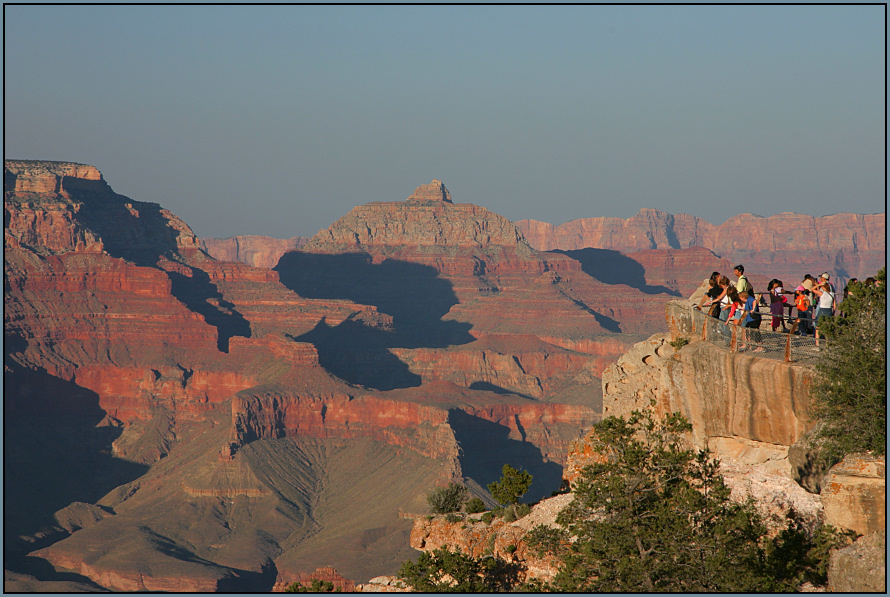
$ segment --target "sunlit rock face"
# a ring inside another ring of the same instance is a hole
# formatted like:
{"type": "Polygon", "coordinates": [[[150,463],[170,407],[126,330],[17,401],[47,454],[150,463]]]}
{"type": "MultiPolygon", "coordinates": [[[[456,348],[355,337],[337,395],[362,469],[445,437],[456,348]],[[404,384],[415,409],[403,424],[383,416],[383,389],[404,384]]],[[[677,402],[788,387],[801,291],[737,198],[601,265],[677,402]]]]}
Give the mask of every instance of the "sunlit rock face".
{"type": "MultiPolygon", "coordinates": [[[[811,415],[810,387],[815,374],[811,367],[775,359],[759,358],[747,353],[734,353],[691,335],[692,342],[678,350],[669,344],[672,335],[658,334],[634,346],[603,373],[603,415],[626,416],[630,411],[643,409],[654,399],[657,413],[680,412],[693,424],[693,438],[696,444],[736,457],[743,451],[751,458],[765,461],[778,459],[787,465],[787,450],[815,424],[811,415]]],[[[690,301],[671,301],[666,308],[666,318],[672,331],[688,318],[690,301]]]]}
{"type": "Polygon", "coordinates": [[[884,264],[886,256],[886,214],[857,214],[843,213],[818,217],[787,212],[765,217],[748,214],[736,215],[718,226],[688,214],[672,215],[652,209],[643,209],[630,219],[593,217],[574,220],[558,225],[524,219],[516,223],[532,247],[541,250],[577,250],[585,248],[609,249],[629,253],[646,250],[704,247],[735,264],[744,263],[747,272],[762,275],[768,279],[777,278],[796,286],[806,272],[815,275],[827,270],[842,278],[855,277],[862,279],[875,273],[884,264]]]}
{"type": "Polygon", "coordinates": [[[310,239],[298,236],[287,239],[279,239],[258,235],[240,235],[224,239],[212,238],[203,238],[199,241],[202,249],[215,259],[222,261],[238,261],[259,268],[271,269],[276,265],[283,254],[302,246],[310,239]]]}
{"type": "Polygon", "coordinates": [[[843,461],[830,469],[820,491],[825,507],[826,522],[840,528],[852,530],[861,535],[869,535],[886,529],[886,458],[867,454],[856,454],[845,457],[843,461]]]}

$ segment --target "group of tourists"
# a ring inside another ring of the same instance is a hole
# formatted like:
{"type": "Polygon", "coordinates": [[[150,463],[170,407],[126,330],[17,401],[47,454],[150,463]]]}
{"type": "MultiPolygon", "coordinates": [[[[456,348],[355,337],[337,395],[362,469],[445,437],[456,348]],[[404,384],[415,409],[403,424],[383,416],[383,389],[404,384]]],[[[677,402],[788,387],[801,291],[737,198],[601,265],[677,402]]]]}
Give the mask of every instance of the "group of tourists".
{"type": "MultiPolygon", "coordinates": [[[[737,265],[733,271],[736,278],[735,284],[726,276],[714,271],[708,281],[709,288],[699,304],[695,308],[703,311],[728,325],[734,325],[759,331],[762,323],[762,315],[758,310],[758,306],[769,307],[772,331],[781,330],[786,333],[790,331],[785,321],[792,322],[791,329],[798,335],[815,337],[817,348],[819,344],[819,323],[822,318],[834,316],[841,301],[830,279],[830,274],[826,272],[815,278],[807,273],[803,280],[793,291],[785,291],[783,281],[776,279],[770,280],[765,292],[756,293],[745,275],[744,265],[737,265]],[[796,311],[795,317],[791,317],[792,311],[796,311]]],[[[750,333],[750,340],[758,345],[752,350],[762,351],[760,331],[750,333]]],[[[747,348],[744,344],[749,338],[748,333],[742,333],[743,342],[739,349],[747,348]]],[[[843,297],[847,296],[850,286],[857,279],[851,279],[845,288],[843,297]]]]}

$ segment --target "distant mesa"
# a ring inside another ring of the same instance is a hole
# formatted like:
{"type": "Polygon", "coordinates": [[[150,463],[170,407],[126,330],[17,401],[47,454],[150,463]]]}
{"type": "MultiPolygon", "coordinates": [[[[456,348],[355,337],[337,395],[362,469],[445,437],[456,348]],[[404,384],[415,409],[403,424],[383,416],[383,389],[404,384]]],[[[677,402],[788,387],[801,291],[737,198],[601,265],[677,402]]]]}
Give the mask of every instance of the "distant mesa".
{"type": "Polygon", "coordinates": [[[422,185],[416,188],[412,194],[407,200],[409,202],[438,202],[453,203],[450,193],[440,180],[434,179],[428,184],[422,185]]]}

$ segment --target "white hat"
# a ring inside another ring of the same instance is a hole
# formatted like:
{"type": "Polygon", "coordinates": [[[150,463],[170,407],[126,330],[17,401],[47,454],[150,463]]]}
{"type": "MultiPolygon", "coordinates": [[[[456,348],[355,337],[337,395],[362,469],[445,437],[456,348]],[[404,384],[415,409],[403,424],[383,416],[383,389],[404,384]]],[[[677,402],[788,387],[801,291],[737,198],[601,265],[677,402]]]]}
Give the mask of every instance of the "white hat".
{"type": "Polygon", "coordinates": [[[826,273],[821,274],[821,278],[825,279],[826,280],[830,279],[830,275],[826,272],[826,273]]]}

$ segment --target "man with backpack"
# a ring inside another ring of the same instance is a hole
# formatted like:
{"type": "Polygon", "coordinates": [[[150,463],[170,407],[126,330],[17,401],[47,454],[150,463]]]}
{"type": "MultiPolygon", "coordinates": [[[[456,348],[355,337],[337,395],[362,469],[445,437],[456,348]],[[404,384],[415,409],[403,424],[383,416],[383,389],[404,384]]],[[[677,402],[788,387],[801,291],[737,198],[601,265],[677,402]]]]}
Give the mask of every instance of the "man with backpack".
{"type": "Polygon", "coordinates": [[[738,279],[736,286],[737,293],[746,292],[751,296],[755,294],[752,286],[744,274],[744,265],[738,265],[734,268],[734,272],[738,279]]]}

